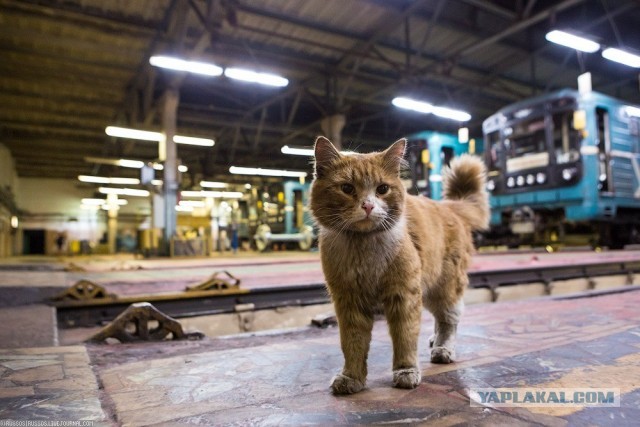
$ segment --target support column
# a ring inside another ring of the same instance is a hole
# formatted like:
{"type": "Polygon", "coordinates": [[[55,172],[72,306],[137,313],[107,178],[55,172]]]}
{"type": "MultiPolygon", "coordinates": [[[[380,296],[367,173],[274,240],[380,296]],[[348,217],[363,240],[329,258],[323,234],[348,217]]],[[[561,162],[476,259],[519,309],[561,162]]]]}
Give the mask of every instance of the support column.
{"type": "Polygon", "coordinates": [[[115,194],[107,194],[106,203],[108,207],[107,218],[108,216],[107,225],[107,232],[108,250],[109,254],[115,254],[117,249],[117,219],[119,206],[118,203],[118,196],[115,194]]]}
{"type": "Polygon", "coordinates": [[[334,114],[334,115],[326,117],[321,121],[321,127],[322,131],[327,138],[329,138],[334,145],[338,150],[342,150],[342,139],[341,135],[346,121],[344,114],[334,114]]]}
{"type": "Polygon", "coordinates": [[[177,202],[177,193],[178,185],[177,178],[178,174],[177,165],[177,152],[175,143],[173,139],[176,132],[177,115],[177,111],[179,100],[179,93],[177,89],[169,89],[165,92],[164,99],[162,117],[162,124],[164,136],[164,140],[159,143],[159,159],[164,162],[163,194],[164,198],[164,231],[163,235],[164,245],[164,255],[170,255],[170,242],[176,231],[176,215],[175,206],[177,202]]]}

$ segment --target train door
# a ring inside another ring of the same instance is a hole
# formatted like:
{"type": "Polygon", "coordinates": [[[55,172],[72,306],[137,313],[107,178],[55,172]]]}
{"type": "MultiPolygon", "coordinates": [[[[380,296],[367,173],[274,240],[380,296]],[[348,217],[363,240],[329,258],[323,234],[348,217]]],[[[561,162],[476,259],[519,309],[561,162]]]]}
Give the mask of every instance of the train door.
{"type": "Polygon", "coordinates": [[[453,159],[454,155],[454,151],[453,147],[443,146],[442,146],[440,155],[442,160],[441,163],[441,167],[449,166],[452,159],[453,159]]]}
{"type": "Polygon", "coordinates": [[[45,254],[45,242],[46,242],[44,229],[28,229],[23,231],[23,254],[27,255],[40,254],[45,254]]]}
{"type": "Polygon", "coordinates": [[[412,194],[420,194],[431,198],[431,189],[429,184],[431,168],[430,165],[430,153],[427,140],[423,139],[417,139],[409,141],[408,158],[410,167],[411,179],[411,186],[408,191],[412,194]]]}
{"type": "Polygon", "coordinates": [[[611,170],[610,157],[608,153],[610,153],[610,128],[609,113],[605,108],[597,107],[596,109],[597,127],[597,142],[599,161],[599,170],[598,187],[601,192],[613,192],[614,190],[610,177],[611,177],[611,170]]]}
{"type": "Polygon", "coordinates": [[[293,190],[294,201],[293,199],[294,217],[296,231],[300,231],[304,225],[304,208],[303,193],[301,189],[293,190]]]}

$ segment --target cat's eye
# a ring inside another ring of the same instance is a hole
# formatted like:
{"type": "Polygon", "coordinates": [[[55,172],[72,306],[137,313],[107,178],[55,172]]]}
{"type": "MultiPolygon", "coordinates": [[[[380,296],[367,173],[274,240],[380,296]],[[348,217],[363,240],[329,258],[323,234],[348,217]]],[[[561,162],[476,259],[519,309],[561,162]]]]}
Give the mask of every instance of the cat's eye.
{"type": "Polygon", "coordinates": [[[376,193],[379,195],[383,195],[386,194],[389,190],[389,185],[385,184],[381,184],[383,185],[379,185],[376,189],[376,193]]]}
{"type": "Polygon", "coordinates": [[[355,191],[355,187],[353,185],[349,184],[342,184],[341,186],[341,190],[346,194],[352,195],[355,191]]]}

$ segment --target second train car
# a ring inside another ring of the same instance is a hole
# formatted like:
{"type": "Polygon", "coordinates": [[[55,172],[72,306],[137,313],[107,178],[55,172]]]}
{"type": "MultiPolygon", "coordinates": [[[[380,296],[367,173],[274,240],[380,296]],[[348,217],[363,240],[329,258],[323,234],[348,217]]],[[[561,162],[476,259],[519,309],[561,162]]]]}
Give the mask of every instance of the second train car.
{"type": "Polygon", "coordinates": [[[481,154],[483,149],[482,139],[471,139],[462,142],[456,135],[434,131],[422,131],[406,137],[408,141],[407,156],[411,181],[408,189],[411,194],[420,194],[439,201],[442,197],[442,169],[447,166],[454,157],[466,153],[481,154]]]}

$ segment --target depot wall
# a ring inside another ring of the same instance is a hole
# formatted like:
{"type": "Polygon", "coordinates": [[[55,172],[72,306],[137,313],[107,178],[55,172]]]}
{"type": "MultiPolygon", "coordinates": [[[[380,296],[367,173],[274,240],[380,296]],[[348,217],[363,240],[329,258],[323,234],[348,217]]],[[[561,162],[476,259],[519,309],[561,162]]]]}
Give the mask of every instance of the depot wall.
{"type": "MultiPolygon", "coordinates": [[[[100,211],[81,209],[81,199],[85,198],[106,197],[96,195],[95,188],[80,183],[76,180],[32,178],[19,178],[20,191],[17,198],[17,204],[23,212],[21,224],[21,230],[45,230],[45,253],[49,254],[77,252],[80,248],[79,242],[94,249],[98,247],[106,232],[106,211],[100,211]],[[59,235],[64,237],[63,248],[59,250],[56,241],[59,235]]],[[[149,220],[150,204],[148,198],[132,198],[128,199],[128,204],[120,208],[118,215],[118,232],[134,235],[139,227],[149,220]]]]}

